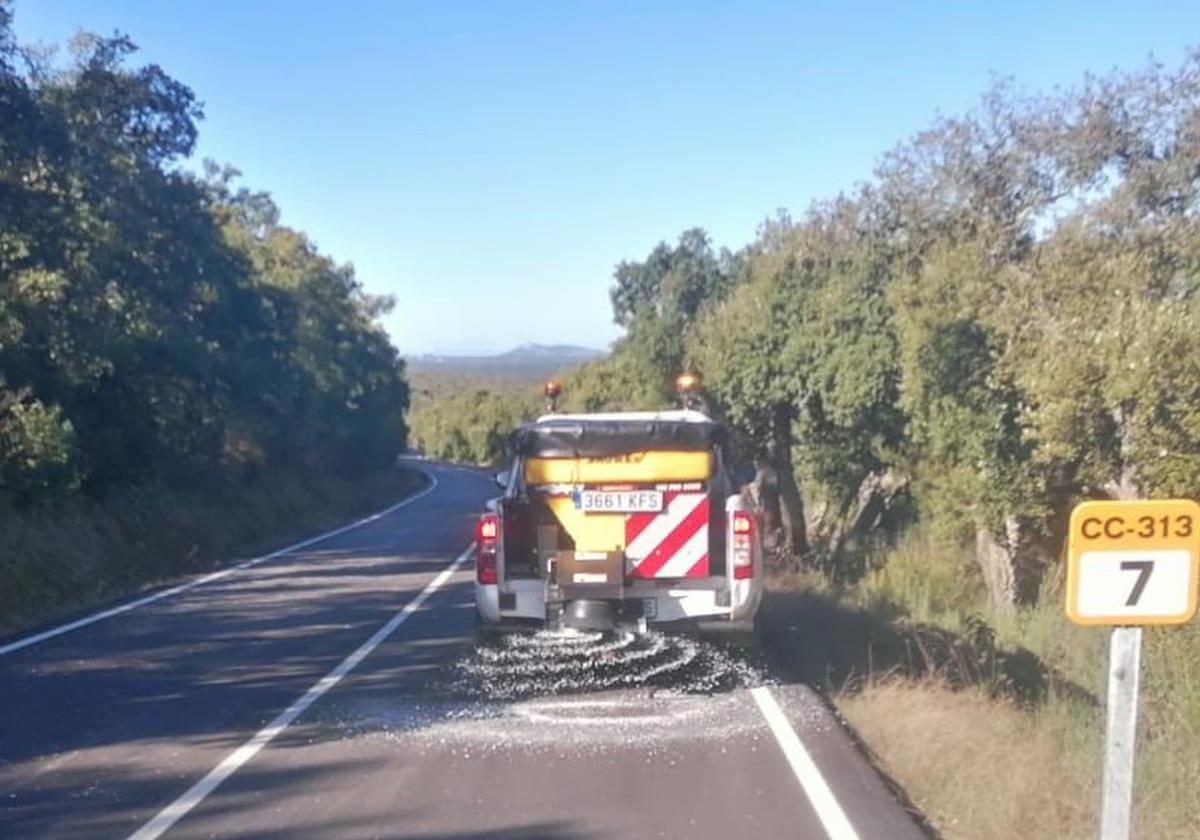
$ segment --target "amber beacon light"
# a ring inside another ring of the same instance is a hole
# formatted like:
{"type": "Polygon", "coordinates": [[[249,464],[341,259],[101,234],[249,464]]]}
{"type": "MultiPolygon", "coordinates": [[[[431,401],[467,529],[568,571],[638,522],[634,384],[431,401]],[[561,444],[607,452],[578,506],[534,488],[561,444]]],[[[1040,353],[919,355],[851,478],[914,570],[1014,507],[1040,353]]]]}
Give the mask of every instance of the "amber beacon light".
{"type": "Polygon", "coordinates": [[[553,413],[556,409],[557,401],[562,392],[562,386],[560,382],[556,380],[548,380],[544,386],[544,393],[548,402],[548,410],[553,413]]]}
{"type": "Polygon", "coordinates": [[[676,392],[682,394],[689,394],[698,392],[701,388],[702,383],[699,375],[693,372],[686,372],[677,377],[676,382],[676,392]]]}

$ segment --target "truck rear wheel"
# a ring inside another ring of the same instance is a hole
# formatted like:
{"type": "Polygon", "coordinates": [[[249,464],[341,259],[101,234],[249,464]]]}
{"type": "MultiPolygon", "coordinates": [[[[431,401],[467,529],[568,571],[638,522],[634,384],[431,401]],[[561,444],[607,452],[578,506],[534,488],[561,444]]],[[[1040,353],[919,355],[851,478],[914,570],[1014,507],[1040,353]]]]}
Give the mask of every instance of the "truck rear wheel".
{"type": "Polygon", "coordinates": [[[487,647],[494,647],[498,645],[503,635],[501,630],[495,625],[485,621],[478,611],[475,612],[474,637],[474,645],[476,648],[487,647]]]}
{"type": "Polygon", "coordinates": [[[719,645],[737,650],[746,653],[755,653],[761,648],[761,642],[757,621],[730,623],[726,625],[710,624],[702,626],[701,633],[707,639],[719,645]]]}

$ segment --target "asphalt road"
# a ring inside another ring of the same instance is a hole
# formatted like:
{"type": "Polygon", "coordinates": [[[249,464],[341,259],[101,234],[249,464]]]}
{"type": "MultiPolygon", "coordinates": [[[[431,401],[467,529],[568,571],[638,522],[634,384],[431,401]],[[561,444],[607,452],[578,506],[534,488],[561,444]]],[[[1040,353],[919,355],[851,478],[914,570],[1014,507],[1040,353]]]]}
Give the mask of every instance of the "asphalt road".
{"type": "Polygon", "coordinates": [[[573,838],[803,838],[917,840],[923,836],[822,703],[803,685],[772,684],[698,695],[640,688],[505,700],[481,697],[456,666],[472,657],[473,605],[469,562],[454,563],[470,542],[473,517],[496,489],[489,479],[469,470],[430,465],[437,485],[424,495],[359,526],[21,648],[0,639],[0,838],[204,837],[573,838]]]}

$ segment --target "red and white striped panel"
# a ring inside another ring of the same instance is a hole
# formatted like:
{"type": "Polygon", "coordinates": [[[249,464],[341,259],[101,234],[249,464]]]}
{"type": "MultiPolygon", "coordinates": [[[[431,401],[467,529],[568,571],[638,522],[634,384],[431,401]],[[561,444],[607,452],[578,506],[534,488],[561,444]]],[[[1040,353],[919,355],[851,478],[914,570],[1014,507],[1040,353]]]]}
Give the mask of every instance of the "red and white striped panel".
{"type": "Polygon", "coordinates": [[[627,515],[625,529],[625,552],[629,566],[629,576],[633,578],[685,578],[706,577],[709,571],[708,538],[709,505],[707,493],[665,492],[664,497],[664,509],[658,513],[635,513],[627,515]]]}

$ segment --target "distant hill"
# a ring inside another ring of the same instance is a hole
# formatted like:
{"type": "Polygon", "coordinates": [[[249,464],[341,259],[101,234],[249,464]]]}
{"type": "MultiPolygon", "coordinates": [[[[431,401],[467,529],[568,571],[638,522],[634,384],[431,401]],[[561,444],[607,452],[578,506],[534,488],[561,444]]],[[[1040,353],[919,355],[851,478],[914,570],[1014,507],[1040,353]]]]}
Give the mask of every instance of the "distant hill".
{"type": "Polygon", "coordinates": [[[481,385],[494,384],[533,384],[566,369],[607,355],[604,351],[572,345],[547,345],[528,343],[499,354],[485,356],[428,354],[411,356],[406,359],[409,371],[417,386],[428,385],[430,379],[445,380],[470,380],[481,385]]]}
{"type": "Polygon", "coordinates": [[[572,345],[545,345],[534,343],[527,343],[492,358],[518,363],[531,362],[538,360],[554,361],[558,363],[572,364],[603,357],[607,353],[595,349],[572,345]]]}

